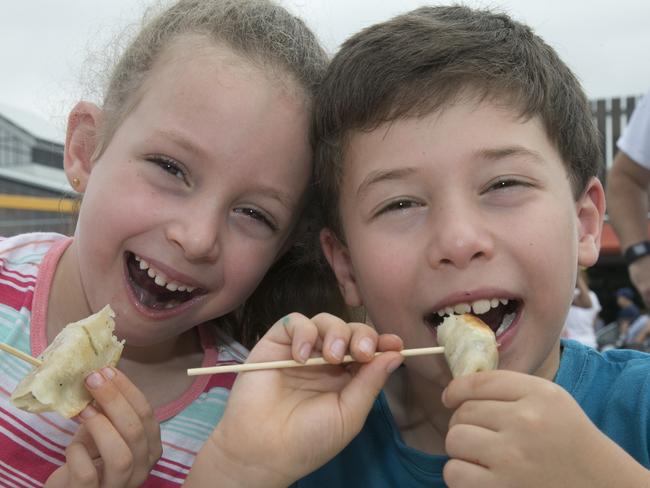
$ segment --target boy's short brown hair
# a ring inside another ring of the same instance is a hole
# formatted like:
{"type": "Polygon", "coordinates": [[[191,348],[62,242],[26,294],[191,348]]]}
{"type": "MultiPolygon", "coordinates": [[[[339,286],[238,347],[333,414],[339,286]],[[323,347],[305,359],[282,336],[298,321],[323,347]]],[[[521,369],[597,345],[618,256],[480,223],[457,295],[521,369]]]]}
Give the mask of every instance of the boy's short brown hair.
{"type": "Polygon", "coordinates": [[[505,14],[459,6],[422,7],[365,29],[346,41],[330,65],[316,102],[313,134],[316,144],[316,175],[327,224],[342,237],[338,213],[339,190],[343,172],[343,162],[346,145],[354,132],[372,130],[382,124],[403,118],[425,116],[468,94],[513,108],[525,119],[539,116],[549,138],[556,147],[565,164],[575,198],[579,197],[591,177],[598,175],[601,162],[598,134],[593,122],[587,99],[577,79],[551,48],[527,26],[513,20],[505,14]]]}

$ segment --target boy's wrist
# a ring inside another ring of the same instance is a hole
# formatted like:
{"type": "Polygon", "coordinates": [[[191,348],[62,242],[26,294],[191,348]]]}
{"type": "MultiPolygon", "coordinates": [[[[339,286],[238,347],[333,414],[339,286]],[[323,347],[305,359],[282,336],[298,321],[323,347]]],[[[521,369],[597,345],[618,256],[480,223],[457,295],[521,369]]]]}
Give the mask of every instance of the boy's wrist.
{"type": "Polygon", "coordinates": [[[240,457],[231,453],[230,449],[223,445],[225,441],[216,428],[199,452],[184,486],[197,488],[216,484],[221,488],[285,488],[291,484],[291,480],[285,480],[280,473],[264,469],[258,460],[240,457]]]}

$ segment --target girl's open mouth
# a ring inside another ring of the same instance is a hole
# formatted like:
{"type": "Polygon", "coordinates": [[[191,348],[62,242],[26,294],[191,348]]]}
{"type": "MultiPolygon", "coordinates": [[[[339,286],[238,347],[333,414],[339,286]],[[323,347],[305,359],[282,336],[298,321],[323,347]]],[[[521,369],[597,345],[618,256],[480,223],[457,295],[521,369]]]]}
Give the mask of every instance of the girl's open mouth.
{"type": "Polygon", "coordinates": [[[163,273],[154,268],[141,258],[130,252],[126,252],[125,257],[128,276],[128,282],[135,297],[144,307],[157,311],[172,309],[206,292],[204,290],[181,283],[168,280],[163,273]]]}

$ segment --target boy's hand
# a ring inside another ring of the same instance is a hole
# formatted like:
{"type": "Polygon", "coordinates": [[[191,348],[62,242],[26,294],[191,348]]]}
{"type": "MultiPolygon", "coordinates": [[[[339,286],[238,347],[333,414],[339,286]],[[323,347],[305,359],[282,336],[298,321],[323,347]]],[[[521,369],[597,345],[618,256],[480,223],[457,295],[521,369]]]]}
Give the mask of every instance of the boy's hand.
{"type": "Polygon", "coordinates": [[[148,402],[142,393],[120,372],[112,368],[105,368],[90,375],[86,380],[87,388],[94,397],[97,408],[91,405],[87,406],[78,417],[83,422],[66,451],[66,464],[57,469],[50,477],[45,486],[49,488],[89,488],[138,487],[145,481],[151,469],[162,454],[159,425],[148,402]]]}
{"type": "Polygon", "coordinates": [[[402,347],[402,340],[393,335],[378,336],[374,329],[364,324],[345,322],[329,314],[319,314],[311,320],[299,314],[291,314],[274,325],[251,352],[248,362],[260,362],[292,358],[302,362],[311,355],[324,356],[332,365],[247,372],[239,374],[234,386],[223,418],[200,453],[186,482],[187,486],[203,486],[211,479],[219,479],[222,486],[285,486],[318,468],[338,453],[359,432],[376,397],[389,375],[402,361],[402,356],[395,352],[389,352],[373,359],[375,351],[399,351],[402,347]],[[348,352],[361,363],[336,366],[348,352]]]}
{"type": "Polygon", "coordinates": [[[644,468],[596,428],[572,397],[561,387],[545,379],[516,372],[500,370],[474,374],[453,380],[443,394],[443,402],[448,408],[456,409],[450,421],[446,442],[446,450],[451,458],[444,468],[444,480],[451,488],[468,487],[579,487],[644,486],[648,481],[648,474],[644,468]]]}

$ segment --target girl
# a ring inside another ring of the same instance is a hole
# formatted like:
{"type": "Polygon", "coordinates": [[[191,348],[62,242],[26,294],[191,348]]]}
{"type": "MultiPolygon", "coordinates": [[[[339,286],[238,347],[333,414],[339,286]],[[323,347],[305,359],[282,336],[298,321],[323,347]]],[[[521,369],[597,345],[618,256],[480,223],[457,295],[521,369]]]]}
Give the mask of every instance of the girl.
{"type": "Polygon", "coordinates": [[[0,485],[18,479],[37,486],[49,478],[48,486],[150,486],[163,487],[181,484],[198,449],[220,417],[233,377],[188,378],[185,369],[244,357],[246,350],[233,341],[217,338],[214,332],[228,330],[249,345],[276,317],[297,306],[286,304],[291,296],[278,283],[288,283],[286,257],[306,195],[311,172],[308,124],[312,93],[328,60],[315,38],[302,22],[267,0],[234,1],[180,0],[144,26],[116,64],[101,107],[82,101],[73,108],[68,123],[64,164],[69,183],[83,196],[74,238],[51,234],[20,235],[0,241],[0,339],[37,357],[67,323],[86,317],[109,303],[116,313],[116,335],[127,342],[118,371],[110,368],[91,374],[86,381],[98,404],[82,411],[80,433],[77,422],[54,415],[33,415],[13,408],[8,397],[29,367],[6,354],[0,355],[0,459],[0,485]],[[276,264],[261,288],[263,296],[251,297],[272,264],[276,264]],[[251,312],[250,304],[265,302],[264,315],[251,312]],[[217,317],[220,328],[205,324],[217,317]]]}

